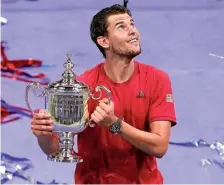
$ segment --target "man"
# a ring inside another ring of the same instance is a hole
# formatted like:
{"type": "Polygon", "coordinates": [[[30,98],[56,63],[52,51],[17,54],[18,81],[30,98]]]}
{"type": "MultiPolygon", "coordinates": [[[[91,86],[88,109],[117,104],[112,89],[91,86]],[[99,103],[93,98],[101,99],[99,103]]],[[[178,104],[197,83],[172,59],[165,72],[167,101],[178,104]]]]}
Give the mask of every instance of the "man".
{"type": "MultiPolygon", "coordinates": [[[[161,158],[166,153],[168,146],[170,134],[170,128],[176,124],[175,112],[170,79],[167,73],[152,66],[135,61],[133,58],[141,53],[140,40],[139,32],[135,26],[134,21],[129,10],[120,5],[114,5],[100,11],[94,16],[90,27],[91,37],[105,58],[105,62],[99,64],[92,69],[85,72],[77,79],[84,82],[90,87],[94,87],[98,85],[103,85],[111,90],[111,97],[112,101],[108,105],[108,100],[105,94],[99,102],[92,100],[88,101],[90,115],[96,127],[87,129],[78,136],[78,145],[79,153],[84,157],[84,162],[77,164],[75,175],[75,183],[114,184],[118,183],[123,184],[135,183],[140,184],[159,184],[163,183],[163,178],[157,167],[156,158],[161,158]]],[[[34,115],[32,122],[32,131],[37,136],[39,145],[46,154],[58,151],[58,137],[52,137],[52,121],[49,114],[40,111],[39,113],[34,115]]]]}

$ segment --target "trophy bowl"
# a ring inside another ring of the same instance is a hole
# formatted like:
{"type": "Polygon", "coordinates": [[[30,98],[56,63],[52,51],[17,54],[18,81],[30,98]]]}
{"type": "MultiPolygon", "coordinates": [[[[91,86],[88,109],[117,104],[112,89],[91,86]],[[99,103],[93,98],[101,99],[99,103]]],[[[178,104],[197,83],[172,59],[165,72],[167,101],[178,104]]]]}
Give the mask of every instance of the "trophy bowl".
{"type": "Polygon", "coordinates": [[[32,109],[29,102],[29,92],[31,88],[36,96],[45,98],[45,108],[47,112],[49,112],[53,121],[53,133],[58,134],[59,138],[59,151],[55,153],[48,155],[47,159],[51,161],[60,162],[77,162],[75,163],[83,162],[83,158],[77,153],[73,151],[74,143],[74,136],[84,131],[88,127],[94,127],[95,125],[91,123],[91,119],[89,119],[88,104],[89,99],[98,100],[102,97],[102,91],[100,90],[105,90],[108,97],[110,104],[110,90],[103,86],[97,86],[94,88],[96,92],[99,92],[99,96],[95,97],[91,90],[87,85],[82,82],[76,80],[76,75],[72,69],[74,66],[71,60],[71,54],[67,53],[67,60],[64,65],[65,69],[62,75],[62,79],[48,84],[46,87],[41,87],[39,83],[31,83],[26,86],[26,92],[25,96],[27,105],[31,112],[33,113],[32,109]]]}

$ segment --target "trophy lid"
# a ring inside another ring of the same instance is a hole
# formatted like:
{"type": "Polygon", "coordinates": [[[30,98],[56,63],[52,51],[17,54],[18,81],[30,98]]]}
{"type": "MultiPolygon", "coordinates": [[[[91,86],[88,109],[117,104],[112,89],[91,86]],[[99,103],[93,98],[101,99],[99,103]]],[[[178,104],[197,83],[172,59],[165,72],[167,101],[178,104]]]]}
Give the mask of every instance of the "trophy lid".
{"type": "Polygon", "coordinates": [[[71,59],[71,55],[69,52],[67,55],[67,60],[64,64],[65,70],[62,74],[62,79],[58,81],[53,82],[49,84],[48,83],[47,89],[50,90],[55,90],[72,92],[76,92],[85,91],[89,89],[88,86],[81,82],[76,80],[76,75],[74,71],[72,69],[74,66],[71,59]]]}

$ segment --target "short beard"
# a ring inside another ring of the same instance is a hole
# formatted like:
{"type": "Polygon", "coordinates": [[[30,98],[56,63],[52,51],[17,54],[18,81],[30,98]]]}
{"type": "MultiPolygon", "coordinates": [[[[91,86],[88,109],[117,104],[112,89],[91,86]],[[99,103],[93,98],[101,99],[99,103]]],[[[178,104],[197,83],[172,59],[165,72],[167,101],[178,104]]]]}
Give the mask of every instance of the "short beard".
{"type": "Polygon", "coordinates": [[[118,49],[112,46],[113,55],[121,58],[125,58],[132,59],[140,54],[142,50],[141,51],[141,47],[140,45],[140,50],[136,52],[137,51],[132,51],[128,50],[130,51],[126,51],[119,49],[118,49]]]}

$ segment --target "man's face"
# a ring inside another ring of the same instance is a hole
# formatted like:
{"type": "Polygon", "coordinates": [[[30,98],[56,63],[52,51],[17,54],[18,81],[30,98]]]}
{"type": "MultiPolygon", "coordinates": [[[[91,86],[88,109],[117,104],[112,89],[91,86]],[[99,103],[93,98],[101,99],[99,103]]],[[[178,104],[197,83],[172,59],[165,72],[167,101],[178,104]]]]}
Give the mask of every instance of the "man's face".
{"type": "Polygon", "coordinates": [[[108,34],[107,36],[108,48],[109,52],[111,52],[116,55],[126,57],[132,58],[140,54],[141,52],[140,42],[139,37],[139,33],[135,25],[133,20],[129,15],[125,13],[126,14],[121,14],[109,16],[107,20],[108,29],[107,27],[108,34]]]}

